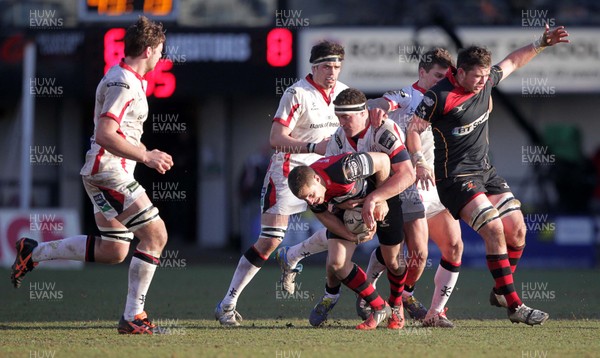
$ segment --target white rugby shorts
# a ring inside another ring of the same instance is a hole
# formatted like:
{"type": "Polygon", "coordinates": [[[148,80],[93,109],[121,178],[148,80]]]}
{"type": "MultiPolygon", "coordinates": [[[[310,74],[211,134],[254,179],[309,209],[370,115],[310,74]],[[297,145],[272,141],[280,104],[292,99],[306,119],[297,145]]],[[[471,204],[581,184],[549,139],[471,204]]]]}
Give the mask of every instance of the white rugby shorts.
{"type": "Polygon", "coordinates": [[[123,172],[109,171],[111,172],[104,172],[82,176],[84,187],[94,207],[94,214],[100,212],[108,220],[113,219],[120,214],[135,202],[146,190],[130,175],[123,172]]]}

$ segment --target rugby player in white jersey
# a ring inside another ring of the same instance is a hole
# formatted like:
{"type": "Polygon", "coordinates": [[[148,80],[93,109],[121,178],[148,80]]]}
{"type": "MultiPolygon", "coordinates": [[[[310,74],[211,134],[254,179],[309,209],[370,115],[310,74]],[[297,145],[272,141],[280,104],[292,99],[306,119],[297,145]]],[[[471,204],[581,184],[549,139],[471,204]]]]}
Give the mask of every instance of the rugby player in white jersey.
{"type": "Polygon", "coordinates": [[[147,83],[144,76],[154,69],[160,59],[165,37],[162,24],[153,22],[141,16],[138,21],[127,29],[124,41],[124,57],[120,63],[109,69],[97,87],[94,114],[95,129],[81,174],[86,191],[93,204],[95,220],[101,235],[80,235],[50,242],[40,243],[28,238],[21,238],[17,243],[17,256],[12,267],[11,280],[15,287],[19,287],[26,273],[43,261],[60,259],[114,264],[122,262],[126,258],[134,234],[140,241],[133,255],[129,269],[129,282],[125,309],[118,326],[118,332],[122,334],[153,334],[166,332],[150,321],[144,309],[145,299],[162,251],[167,241],[167,232],[163,221],[144,190],[133,177],[135,166],[139,162],[163,174],[174,165],[170,155],[156,149],[148,151],[141,141],[144,123],[148,116],[148,104],[146,96],[147,83]]]}
{"type": "MultiPolygon", "coordinates": [[[[226,294],[215,309],[215,317],[223,326],[239,326],[242,317],[236,310],[237,301],[243,290],[258,272],[269,256],[279,245],[285,236],[290,215],[306,211],[307,204],[293,195],[289,189],[287,179],[289,172],[298,165],[308,165],[316,161],[324,154],[329,138],[339,126],[334,110],[333,100],[347,86],[337,81],[344,57],[344,49],[340,44],[324,41],[312,47],[310,57],[311,73],[288,88],[280,100],[279,107],[273,119],[270,136],[270,144],[275,149],[264,182],[261,195],[261,231],[255,244],[244,253],[239,261],[226,294]]],[[[321,229],[312,235],[322,237],[326,246],[325,229],[321,229]]]]}
{"type": "MultiPolygon", "coordinates": [[[[453,218],[446,208],[441,204],[436,188],[426,182],[419,185],[418,189],[425,206],[427,225],[424,232],[419,235],[407,235],[406,243],[408,251],[407,263],[409,267],[404,294],[404,303],[414,304],[418,302],[412,295],[415,284],[422,273],[428,256],[427,243],[428,234],[440,249],[442,256],[434,278],[434,291],[431,305],[424,315],[418,317],[425,326],[453,328],[453,324],[446,316],[446,304],[457,282],[463,249],[459,222],[453,218]],[[421,260],[418,264],[412,260],[421,260]]],[[[443,78],[448,70],[454,63],[448,51],[440,48],[435,48],[422,54],[418,68],[419,78],[417,82],[400,90],[385,93],[383,97],[369,101],[371,121],[371,125],[378,126],[388,113],[390,118],[400,126],[404,142],[407,127],[415,110],[420,103],[425,92],[443,78]]],[[[421,132],[422,152],[411,155],[417,171],[433,167],[434,153],[434,143],[431,131],[421,132]]],[[[385,267],[379,258],[380,254],[373,252],[367,271],[368,277],[376,279],[385,267]]]]}

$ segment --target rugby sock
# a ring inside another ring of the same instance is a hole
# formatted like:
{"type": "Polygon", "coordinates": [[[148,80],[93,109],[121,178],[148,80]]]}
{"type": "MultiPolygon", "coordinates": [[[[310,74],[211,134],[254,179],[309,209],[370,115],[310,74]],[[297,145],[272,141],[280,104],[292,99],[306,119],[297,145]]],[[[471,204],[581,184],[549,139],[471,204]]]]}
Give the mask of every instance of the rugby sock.
{"type": "Polygon", "coordinates": [[[461,262],[456,263],[448,261],[442,257],[434,278],[435,287],[429,312],[439,313],[443,311],[450,297],[458,279],[461,262]]]}
{"type": "Polygon", "coordinates": [[[402,293],[404,290],[404,285],[406,277],[407,270],[405,269],[403,273],[399,276],[393,275],[388,269],[387,276],[389,281],[390,287],[390,295],[388,301],[391,307],[399,307],[402,303],[402,293]]]}
{"type": "Polygon", "coordinates": [[[513,310],[523,303],[515,290],[512,274],[508,257],[508,254],[498,254],[496,255],[486,255],[487,265],[494,279],[495,283],[494,291],[498,294],[503,295],[506,299],[509,309],[513,310]]]}
{"type": "Polygon", "coordinates": [[[508,256],[512,274],[516,271],[516,267],[523,253],[523,252],[525,245],[518,247],[513,247],[509,245],[507,245],[508,256]]]}
{"type": "MultiPolygon", "coordinates": [[[[36,262],[60,259],[66,260],[87,261],[88,244],[91,240],[95,244],[95,236],[78,235],[59,240],[46,242],[40,242],[36,248],[32,251],[32,260],[36,262]]],[[[92,262],[93,260],[93,248],[92,250],[92,262]]]]}
{"type": "Polygon", "coordinates": [[[236,305],[239,296],[244,289],[257,273],[268,258],[261,256],[253,245],[252,247],[248,249],[240,259],[229,287],[227,293],[222,301],[222,305],[236,305]]]}
{"type": "Polygon", "coordinates": [[[344,284],[355,292],[371,306],[375,310],[379,310],[385,306],[385,302],[371,284],[367,282],[365,272],[355,264],[347,277],[342,280],[344,284]]]}
{"type": "Polygon", "coordinates": [[[372,251],[367,268],[366,273],[367,277],[367,281],[372,283],[373,287],[376,287],[376,283],[378,279],[386,268],[381,252],[380,247],[378,247],[372,251]]]}
{"type": "Polygon", "coordinates": [[[404,299],[408,299],[409,297],[413,296],[414,291],[415,287],[414,285],[412,286],[406,285],[405,283],[404,291],[403,291],[402,295],[404,299]]]}
{"type": "Polygon", "coordinates": [[[340,295],[341,284],[337,286],[333,287],[329,287],[326,283],[325,290],[325,297],[333,299],[336,302],[340,295]]]}
{"type": "Polygon", "coordinates": [[[288,248],[287,253],[287,260],[291,267],[295,267],[297,263],[303,259],[312,255],[318,253],[328,250],[328,244],[326,234],[326,229],[320,229],[308,238],[300,243],[295,245],[288,248]]]}
{"type": "Polygon", "coordinates": [[[132,321],[136,315],[144,311],[144,307],[146,296],[154,274],[159,263],[159,255],[155,256],[149,253],[143,252],[138,249],[136,249],[131,260],[129,271],[129,277],[128,292],[125,309],[123,316],[128,321],[132,321]]]}

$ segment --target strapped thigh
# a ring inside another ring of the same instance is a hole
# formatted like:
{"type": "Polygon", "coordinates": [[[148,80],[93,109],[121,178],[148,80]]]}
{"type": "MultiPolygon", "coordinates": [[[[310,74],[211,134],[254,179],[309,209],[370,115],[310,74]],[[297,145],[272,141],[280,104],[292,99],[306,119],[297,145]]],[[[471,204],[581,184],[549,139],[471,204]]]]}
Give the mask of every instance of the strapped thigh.
{"type": "Polygon", "coordinates": [[[125,219],[121,222],[130,230],[128,231],[134,232],[139,229],[151,222],[160,219],[159,214],[159,210],[151,204],[151,205],[145,208],[125,219]]]}
{"type": "Polygon", "coordinates": [[[98,226],[99,232],[100,230],[100,235],[101,239],[115,242],[128,244],[132,241],[134,237],[133,233],[126,229],[120,229],[109,227],[104,227],[98,226]]]}
{"type": "Polygon", "coordinates": [[[478,206],[473,210],[469,224],[475,231],[478,231],[484,226],[491,221],[495,219],[499,218],[499,214],[498,210],[486,202],[484,202],[478,206]]]}
{"type": "Polygon", "coordinates": [[[502,217],[515,210],[520,210],[521,206],[520,201],[515,198],[512,193],[508,192],[503,194],[498,202],[495,206],[499,213],[499,217],[502,217]]]}

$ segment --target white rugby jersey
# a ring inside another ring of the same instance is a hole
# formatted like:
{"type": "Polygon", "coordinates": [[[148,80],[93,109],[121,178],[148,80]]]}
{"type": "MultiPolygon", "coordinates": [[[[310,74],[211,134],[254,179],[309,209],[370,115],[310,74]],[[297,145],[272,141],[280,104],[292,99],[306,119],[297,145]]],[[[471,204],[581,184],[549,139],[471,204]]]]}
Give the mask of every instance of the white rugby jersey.
{"type": "Polygon", "coordinates": [[[359,134],[352,138],[348,138],[341,127],[337,130],[328,144],[326,156],[336,155],[351,152],[381,152],[389,155],[392,164],[396,163],[408,158],[408,155],[404,158],[398,155],[405,147],[401,138],[401,132],[397,124],[390,120],[386,120],[374,133],[372,126],[369,126],[359,134]],[[357,138],[356,142],[353,140],[357,138]]]}
{"type": "Polygon", "coordinates": [[[121,60],[121,63],[110,68],[97,86],[94,113],[94,122],[95,126],[94,133],[90,140],[92,145],[86,154],[85,163],[79,174],[84,175],[91,175],[105,171],[116,171],[123,170],[133,176],[136,162],[112,154],[96,143],[95,138],[98,121],[102,117],[108,117],[116,121],[120,127],[117,133],[135,146],[139,146],[143,129],[143,125],[148,115],[148,104],[146,96],[147,81],[121,60]]]}
{"type": "MultiPolygon", "coordinates": [[[[390,110],[389,117],[400,126],[402,134],[402,141],[405,142],[405,136],[408,124],[412,117],[417,107],[420,103],[426,91],[415,82],[412,86],[407,86],[400,90],[387,92],[382,96],[390,103],[390,110]]],[[[434,157],[434,141],[431,127],[429,127],[421,133],[422,152],[427,163],[433,167],[434,157]]]]}
{"type": "MultiPolygon", "coordinates": [[[[327,97],[321,86],[314,82],[311,73],[305,77],[286,89],[273,120],[291,129],[291,137],[301,141],[317,143],[331,136],[339,126],[339,122],[335,114],[333,101],[339,93],[349,87],[338,81],[327,97]]],[[[273,155],[272,162],[280,162],[293,167],[299,165],[309,165],[322,157],[318,154],[310,153],[288,153],[284,151],[277,152],[273,155]]]]}

